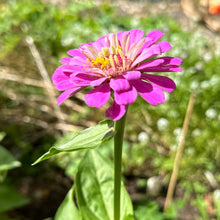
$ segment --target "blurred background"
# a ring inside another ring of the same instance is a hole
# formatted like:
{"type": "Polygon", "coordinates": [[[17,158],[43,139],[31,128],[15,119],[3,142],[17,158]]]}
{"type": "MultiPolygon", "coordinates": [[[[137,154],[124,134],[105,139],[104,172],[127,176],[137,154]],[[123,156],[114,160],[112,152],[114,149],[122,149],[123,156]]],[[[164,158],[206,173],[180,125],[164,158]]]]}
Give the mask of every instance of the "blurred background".
{"type": "MultiPolygon", "coordinates": [[[[60,65],[59,61],[69,49],[76,48],[83,43],[94,41],[105,34],[133,29],[141,29],[147,32],[157,29],[167,34],[162,39],[168,40],[173,47],[166,55],[183,58],[183,72],[164,73],[175,81],[177,88],[172,94],[166,94],[166,102],[158,106],[151,106],[141,99],[130,106],[128,115],[123,156],[123,169],[124,181],[133,203],[136,220],[156,220],[169,219],[192,220],[220,219],[220,97],[220,0],[214,0],[172,0],[107,1],[38,0],[1,0],[0,7],[0,142],[0,220],[26,220],[53,219],[57,209],[72,185],[77,165],[85,152],[62,154],[35,166],[30,165],[52,146],[68,140],[78,131],[93,125],[104,119],[106,107],[94,109],[85,105],[83,92],[76,95],[58,107],[56,101],[58,94],[50,80],[55,69],[60,65]],[[189,99],[192,93],[197,94],[180,166],[173,202],[167,211],[163,213],[165,199],[189,99]]],[[[113,160],[111,142],[98,149],[104,154],[113,160]]]]}

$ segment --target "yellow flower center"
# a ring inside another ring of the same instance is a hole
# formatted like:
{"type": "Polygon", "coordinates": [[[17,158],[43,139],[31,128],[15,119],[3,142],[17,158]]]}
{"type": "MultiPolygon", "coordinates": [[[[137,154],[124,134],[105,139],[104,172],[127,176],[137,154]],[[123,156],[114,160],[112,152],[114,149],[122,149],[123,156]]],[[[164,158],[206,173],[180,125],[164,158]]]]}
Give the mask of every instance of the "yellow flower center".
{"type": "Polygon", "coordinates": [[[98,57],[97,56],[96,60],[92,60],[91,62],[92,66],[99,66],[100,64],[101,68],[102,69],[108,65],[109,63],[109,59],[108,58],[98,57]]]}
{"type": "Polygon", "coordinates": [[[102,48],[102,52],[99,52],[98,55],[95,60],[86,59],[89,61],[90,61],[92,66],[95,66],[101,68],[103,71],[103,69],[107,69],[111,67],[113,67],[116,69],[122,65],[122,63],[123,55],[122,50],[120,45],[116,46],[118,47],[116,48],[111,45],[110,49],[106,47],[102,48]]]}

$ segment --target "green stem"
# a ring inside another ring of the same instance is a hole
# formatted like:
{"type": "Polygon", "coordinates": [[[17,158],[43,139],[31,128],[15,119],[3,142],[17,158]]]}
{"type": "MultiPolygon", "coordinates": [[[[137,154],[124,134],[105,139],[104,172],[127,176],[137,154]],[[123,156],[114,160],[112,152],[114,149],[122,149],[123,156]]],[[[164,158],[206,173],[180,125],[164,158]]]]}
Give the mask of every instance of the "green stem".
{"type": "Polygon", "coordinates": [[[121,175],[122,157],[122,151],[123,141],[124,131],[126,116],[127,111],[125,114],[120,120],[116,121],[115,125],[115,129],[116,133],[114,137],[114,220],[120,220],[120,207],[121,181],[121,175]]]}

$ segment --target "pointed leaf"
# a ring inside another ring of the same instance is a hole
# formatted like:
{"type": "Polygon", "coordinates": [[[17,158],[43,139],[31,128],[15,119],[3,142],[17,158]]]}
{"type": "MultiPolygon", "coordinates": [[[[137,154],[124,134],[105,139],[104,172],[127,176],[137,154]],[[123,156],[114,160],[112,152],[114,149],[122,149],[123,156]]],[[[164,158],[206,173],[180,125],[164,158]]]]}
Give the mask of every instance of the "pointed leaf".
{"type": "Polygon", "coordinates": [[[0,132],[0,142],[3,140],[6,135],[4,132],[0,132]]]}
{"type": "Polygon", "coordinates": [[[78,151],[76,150],[91,149],[97,147],[105,143],[113,137],[115,132],[114,133],[113,125],[114,125],[113,121],[108,120],[104,121],[103,121],[98,124],[94,126],[84,130],[78,133],[73,139],[66,143],[59,146],[55,146],[50,148],[48,152],[43,155],[32,164],[33,165],[34,165],[57,154],[61,152],[78,151]]]}
{"type": "Polygon", "coordinates": [[[74,199],[74,187],[72,187],[66,196],[64,200],[58,209],[55,216],[55,220],[80,220],[82,219],[80,213],[75,204],[74,199]]]}
{"type": "Polygon", "coordinates": [[[4,148],[5,147],[0,146],[0,171],[6,171],[10,169],[12,169],[20,166],[22,164],[14,158],[9,151],[4,148]]]}
{"type": "MultiPolygon", "coordinates": [[[[113,203],[114,191],[113,187],[114,183],[113,178],[114,174],[112,164],[107,160],[109,159],[104,157],[96,150],[89,150],[79,165],[78,170],[76,177],[75,183],[77,200],[83,219],[96,220],[113,220],[113,203]]],[[[133,220],[133,211],[131,202],[128,194],[125,189],[123,183],[121,186],[121,216],[120,220],[133,220]]]]}

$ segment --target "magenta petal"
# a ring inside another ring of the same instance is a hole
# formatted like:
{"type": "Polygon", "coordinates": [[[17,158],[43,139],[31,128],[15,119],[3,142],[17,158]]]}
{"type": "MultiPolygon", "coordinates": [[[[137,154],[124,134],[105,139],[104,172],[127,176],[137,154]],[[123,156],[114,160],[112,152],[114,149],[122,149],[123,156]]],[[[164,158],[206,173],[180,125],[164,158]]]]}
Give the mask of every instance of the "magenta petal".
{"type": "Polygon", "coordinates": [[[154,84],[158,87],[168,92],[171,92],[176,89],[176,86],[173,80],[165,76],[156,75],[146,74],[142,74],[142,77],[141,78],[145,80],[149,81],[154,84]]]}
{"type": "Polygon", "coordinates": [[[168,51],[173,47],[168,43],[170,42],[165,41],[161,41],[156,44],[161,48],[161,53],[163,53],[168,51]]]}
{"type": "Polygon", "coordinates": [[[75,87],[77,88],[70,89],[64,92],[59,96],[57,100],[59,106],[63,101],[64,101],[75,94],[76,93],[84,88],[85,87],[75,87]]]}
{"type": "Polygon", "coordinates": [[[149,68],[146,68],[144,64],[140,66],[134,69],[137,70],[144,72],[171,72],[182,71],[182,68],[178,66],[174,65],[166,66],[161,66],[149,68]]]}
{"type": "Polygon", "coordinates": [[[183,62],[182,61],[180,58],[170,57],[162,57],[157,59],[151,60],[149,61],[144,63],[145,68],[150,67],[156,67],[166,65],[166,66],[169,65],[179,65],[183,62]]]}
{"type": "Polygon", "coordinates": [[[65,64],[67,65],[63,65],[62,70],[63,74],[67,75],[68,76],[69,76],[75,72],[76,70],[77,69],[73,66],[69,65],[65,64]]]}
{"type": "Polygon", "coordinates": [[[112,78],[110,81],[110,87],[115,91],[122,91],[130,89],[131,87],[127,79],[126,80],[123,76],[119,76],[115,78],[112,78]]]}
{"type": "Polygon", "coordinates": [[[72,76],[71,74],[70,79],[74,86],[86,86],[90,85],[90,84],[93,80],[98,79],[93,77],[92,77],[87,74],[80,73],[72,76]]]}
{"type": "Polygon", "coordinates": [[[157,58],[163,60],[163,65],[181,65],[182,63],[182,59],[174,57],[160,57],[162,58],[157,58]]]}
{"type": "Polygon", "coordinates": [[[85,101],[88,106],[92,107],[96,107],[98,108],[106,104],[109,99],[111,95],[110,87],[108,83],[106,83],[102,85],[95,88],[89,92],[85,95],[85,101]]]}
{"type": "Polygon", "coordinates": [[[148,68],[160,68],[162,66],[168,67],[168,65],[180,65],[182,62],[183,61],[179,58],[171,57],[162,57],[160,58],[148,61],[142,64],[136,68],[134,69],[139,70],[144,70],[142,69],[146,70],[148,68]]]}
{"type": "Polygon", "coordinates": [[[55,85],[58,83],[63,79],[69,79],[69,77],[64,74],[62,70],[65,65],[62,65],[57,68],[52,76],[52,80],[55,85]]]}
{"type": "Polygon", "coordinates": [[[160,39],[164,34],[165,33],[160,32],[162,31],[155,30],[150,32],[145,36],[151,38],[153,42],[154,43],[160,39]]]}
{"type": "Polygon", "coordinates": [[[145,48],[142,52],[136,59],[137,60],[133,60],[135,61],[133,62],[131,67],[133,67],[141,62],[154,56],[159,55],[161,54],[161,50],[159,46],[157,45],[152,45],[151,47],[147,48],[145,48]]]}
{"type": "Polygon", "coordinates": [[[106,34],[108,35],[105,35],[96,40],[96,42],[93,42],[89,45],[92,45],[97,51],[101,51],[101,47],[102,48],[107,46],[105,40],[105,39],[109,37],[110,34],[106,34]]]}
{"type": "Polygon", "coordinates": [[[135,80],[140,79],[141,75],[142,74],[138,71],[130,71],[126,72],[123,76],[127,79],[126,80],[130,81],[131,80],[135,80]]]}
{"type": "Polygon", "coordinates": [[[67,75],[63,73],[63,67],[65,65],[62,65],[62,66],[58,67],[55,71],[52,77],[53,84],[55,84],[57,89],[60,91],[68,89],[73,88],[73,83],[70,82],[70,79],[68,75],[67,77],[67,75]]]}
{"type": "Polygon", "coordinates": [[[113,102],[111,106],[107,109],[106,113],[106,117],[110,117],[112,120],[116,121],[122,118],[126,112],[126,106],[124,105],[119,105],[115,102],[113,102]]]}
{"type": "Polygon", "coordinates": [[[130,89],[126,91],[120,91],[116,92],[115,90],[114,94],[115,102],[120,105],[126,105],[131,104],[135,101],[137,97],[137,93],[136,89],[132,86],[131,89],[130,89]]]}
{"type": "Polygon", "coordinates": [[[78,49],[72,49],[70,50],[66,53],[73,57],[77,56],[82,58],[86,59],[86,56],[78,49]]]}
{"type": "Polygon", "coordinates": [[[66,80],[63,80],[56,84],[56,89],[60,91],[66,90],[72,88],[73,88],[74,84],[72,82],[71,83],[69,79],[64,79],[66,80]]]}
{"type": "Polygon", "coordinates": [[[87,60],[81,57],[77,56],[73,57],[75,58],[72,58],[69,64],[75,66],[82,66],[88,62],[87,60]]]}
{"type": "Polygon", "coordinates": [[[117,36],[120,43],[120,45],[122,45],[122,41],[123,37],[129,33],[129,31],[125,31],[117,33],[117,36]]]}
{"type": "Polygon", "coordinates": [[[160,104],[164,102],[165,100],[165,96],[162,90],[159,88],[155,86],[148,83],[144,82],[140,80],[135,80],[137,81],[133,81],[133,84],[140,95],[141,97],[151,104],[154,105],[160,104]]]}
{"type": "Polygon", "coordinates": [[[105,38],[108,37],[109,33],[108,35],[103,36],[100,38],[94,43],[93,44],[93,45],[96,49],[97,51],[101,51],[102,46],[103,47],[106,47],[105,42],[105,38]]]}
{"type": "Polygon", "coordinates": [[[108,77],[102,77],[100,78],[95,80],[90,83],[90,85],[94,87],[97,86],[101,85],[107,78],[108,77]]]}
{"type": "Polygon", "coordinates": [[[70,62],[72,58],[70,57],[66,57],[62,58],[59,62],[64,63],[69,63],[70,62]]]}
{"type": "Polygon", "coordinates": [[[74,67],[71,66],[66,64],[64,64],[62,65],[57,68],[52,76],[52,80],[54,84],[58,84],[56,83],[63,79],[69,79],[69,77],[74,71],[74,67]]]}
{"type": "Polygon", "coordinates": [[[145,40],[146,38],[146,43],[143,47],[143,49],[145,49],[149,47],[159,40],[159,39],[165,34],[157,30],[153,30],[155,31],[152,31],[146,35],[145,40]]]}
{"type": "Polygon", "coordinates": [[[162,65],[164,61],[161,59],[153,59],[155,60],[151,60],[144,63],[135,69],[142,69],[142,67],[143,65],[145,69],[148,68],[153,67],[157,67],[161,65],[161,63],[162,65]]]}
{"type": "Polygon", "coordinates": [[[132,43],[136,43],[140,41],[144,35],[144,31],[138,29],[134,29],[130,31],[129,30],[130,36],[130,46],[132,43]]]}

